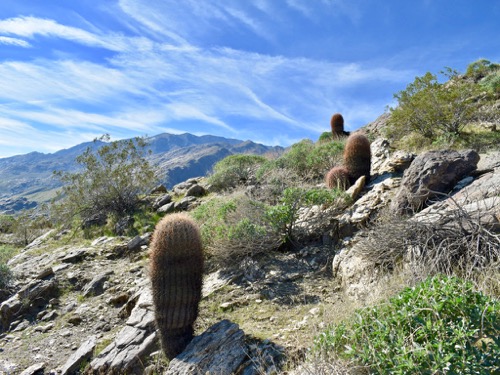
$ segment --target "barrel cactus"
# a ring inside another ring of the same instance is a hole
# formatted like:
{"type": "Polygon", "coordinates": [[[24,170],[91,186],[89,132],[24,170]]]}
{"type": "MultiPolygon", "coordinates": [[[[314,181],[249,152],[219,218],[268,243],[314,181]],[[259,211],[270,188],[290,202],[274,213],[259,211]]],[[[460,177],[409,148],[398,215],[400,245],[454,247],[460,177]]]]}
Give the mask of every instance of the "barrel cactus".
{"type": "Polygon", "coordinates": [[[327,187],[331,189],[336,188],[344,190],[348,189],[350,187],[349,174],[348,170],[342,166],[337,166],[330,169],[325,178],[325,182],[327,187]]]}
{"type": "Polygon", "coordinates": [[[344,120],[343,116],[339,113],[335,113],[331,118],[330,122],[332,134],[334,138],[338,138],[346,136],[347,136],[351,133],[344,131],[344,120]]]}
{"type": "Polygon", "coordinates": [[[201,297],[203,266],[203,258],[201,238],[198,226],[188,215],[180,213],[168,215],[159,222],[154,231],[150,247],[150,272],[155,318],[163,350],[169,359],[174,358],[184,350],[193,337],[193,324],[198,315],[198,308],[201,297]]]}
{"type": "Polygon", "coordinates": [[[348,172],[351,185],[355,183],[358,178],[362,176],[366,176],[366,183],[368,183],[370,179],[371,159],[371,154],[370,143],[366,136],[360,133],[354,133],[348,137],[344,150],[343,163],[348,172]]]}

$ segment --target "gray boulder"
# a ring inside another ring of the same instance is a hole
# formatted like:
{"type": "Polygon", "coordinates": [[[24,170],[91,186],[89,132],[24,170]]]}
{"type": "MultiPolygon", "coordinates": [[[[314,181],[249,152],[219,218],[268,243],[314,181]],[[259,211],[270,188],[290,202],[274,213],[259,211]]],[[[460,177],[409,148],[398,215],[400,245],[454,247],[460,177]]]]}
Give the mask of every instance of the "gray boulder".
{"type": "Polygon", "coordinates": [[[404,173],[400,188],[391,206],[393,210],[399,213],[410,213],[417,212],[430,205],[433,199],[438,199],[451,192],[456,183],[467,176],[477,168],[477,164],[480,158],[477,152],[473,150],[457,151],[445,150],[447,151],[430,151],[418,156],[404,173]]]}

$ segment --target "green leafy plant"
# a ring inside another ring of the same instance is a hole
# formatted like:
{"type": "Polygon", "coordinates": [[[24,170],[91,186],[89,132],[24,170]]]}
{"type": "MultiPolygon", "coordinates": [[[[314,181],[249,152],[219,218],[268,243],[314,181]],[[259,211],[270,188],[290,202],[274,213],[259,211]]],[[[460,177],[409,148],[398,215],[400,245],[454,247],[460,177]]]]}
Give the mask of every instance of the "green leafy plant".
{"type": "Polygon", "coordinates": [[[10,284],[13,278],[12,272],[7,264],[8,261],[18,253],[18,249],[16,247],[9,245],[0,245],[0,290],[6,289],[10,284]]]}
{"type": "Polygon", "coordinates": [[[63,221],[71,223],[73,217],[77,217],[82,224],[98,217],[114,216],[116,219],[133,213],[137,210],[140,204],[139,196],[149,190],[154,186],[156,179],[154,171],[145,157],[146,153],[146,141],[142,138],[102,143],[102,141],[109,141],[109,136],[105,135],[99,139],[94,140],[94,147],[88,147],[76,160],[81,167],[78,172],[72,173],[59,171],[54,173],[64,184],[59,198],[63,198],[55,206],[56,215],[63,221]]]}
{"type": "Polygon", "coordinates": [[[269,224],[265,220],[265,205],[254,201],[245,196],[238,196],[231,198],[214,198],[193,210],[191,214],[200,225],[201,234],[205,250],[211,265],[233,265],[238,263],[243,257],[250,256],[273,249],[278,243],[277,238],[269,224]]]}
{"type": "Polygon", "coordinates": [[[390,108],[391,114],[388,124],[387,134],[394,139],[398,139],[411,132],[416,132],[432,140],[439,136],[450,138],[454,136],[460,136],[465,126],[473,120],[480,103],[476,100],[481,91],[475,83],[462,79],[457,71],[449,68],[443,73],[448,80],[446,84],[438,83],[437,76],[428,72],[423,76],[415,78],[414,82],[408,85],[405,89],[393,95],[398,102],[397,108],[390,108]]]}
{"type": "Polygon", "coordinates": [[[309,140],[303,140],[294,144],[282,155],[278,158],[264,163],[259,169],[256,174],[257,179],[264,183],[268,175],[272,175],[274,170],[279,169],[287,170],[293,173],[303,180],[310,180],[321,179],[330,168],[340,160],[344,147],[344,140],[339,140],[328,142],[318,142],[316,144],[309,140]]]}
{"type": "Polygon", "coordinates": [[[300,217],[300,209],[306,206],[319,205],[323,205],[330,206],[340,199],[345,199],[344,193],[336,189],[321,189],[315,188],[311,189],[297,188],[286,188],[283,192],[278,204],[269,207],[266,211],[266,218],[279,235],[282,243],[293,243],[295,239],[294,233],[294,229],[300,217]]]}
{"type": "Polygon", "coordinates": [[[500,302],[474,290],[472,284],[454,277],[435,276],[412,288],[405,289],[386,304],[359,310],[355,314],[355,318],[331,327],[317,337],[314,350],[325,355],[329,354],[369,368],[372,374],[500,374],[500,302]]]}
{"type": "Polygon", "coordinates": [[[237,155],[231,155],[216,163],[213,168],[213,174],[209,177],[208,181],[215,189],[220,190],[235,187],[248,181],[254,174],[257,168],[267,160],[264,156],[254,155],[239,154],[237,155]]]}

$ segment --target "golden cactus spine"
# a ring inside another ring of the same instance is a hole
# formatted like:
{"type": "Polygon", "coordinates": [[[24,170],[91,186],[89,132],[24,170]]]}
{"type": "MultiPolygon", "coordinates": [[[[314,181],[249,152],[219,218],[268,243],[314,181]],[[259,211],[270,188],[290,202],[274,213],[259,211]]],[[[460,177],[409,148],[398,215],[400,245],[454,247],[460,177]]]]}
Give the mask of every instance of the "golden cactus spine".
{"type": "Polygon", "coordinates": [[[354,184],[359,177],[366,176],[366,183],[368,183],[370,179],[371,159],[370,141],[362,133],[354,133],[347,138],[343,156],[343,164],[349,173],[350,179],[350,183],[354,184]]]}
{"type": "Polygon", "coordinates": [[[198,315],[198,308],[201,297],[203,266],[203,257],[201,239],[198,226],[187,214],[169,214],[159,222],[154,231],[150,247],[150,270],[155,318],[163,350],[169,359],[174,358],[184,350],[193,337],[193,325],[198,315]]]}

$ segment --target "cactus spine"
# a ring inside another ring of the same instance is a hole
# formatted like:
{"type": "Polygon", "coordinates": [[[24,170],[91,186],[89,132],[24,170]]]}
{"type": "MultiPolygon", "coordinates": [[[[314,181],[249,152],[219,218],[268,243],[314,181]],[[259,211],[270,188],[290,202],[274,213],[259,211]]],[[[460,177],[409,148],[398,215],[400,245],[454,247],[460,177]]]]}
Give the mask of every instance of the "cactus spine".
{"type": "Polygon", "coordinates": [[[158,223],[154,231],[150,247],[150,274],[156,323],[159,333],[163,350],[168,358],[172,359],[182,352],[193,337],[193,324],[198,314],[198,307],[201,296],[203,265],[203,257],[200,233],[196,224],[187,214],[172,214],[165,217],[158,223]]]}
{"type": "Polygon", "coordinates": [[[350,187],[349,174],[348,170],[342,166],[332,167],[325,177],[325,182],[327,187],[331,189],[336,188],[346,190],[350,187]]]}
{"type": "Polygon", "coordinates": [[[370,141],[362,133],[354,133],[348,137],[345,147],[343,157],[344,165],[347,170],[350,177],[350,181],[351,185],[355,183],[360,176],[366,176],[366,183],[368,183],[370,179],[371,159],[370,141]]]}

